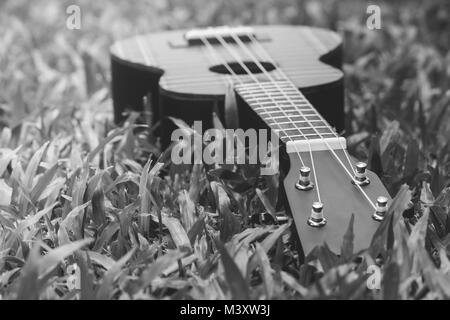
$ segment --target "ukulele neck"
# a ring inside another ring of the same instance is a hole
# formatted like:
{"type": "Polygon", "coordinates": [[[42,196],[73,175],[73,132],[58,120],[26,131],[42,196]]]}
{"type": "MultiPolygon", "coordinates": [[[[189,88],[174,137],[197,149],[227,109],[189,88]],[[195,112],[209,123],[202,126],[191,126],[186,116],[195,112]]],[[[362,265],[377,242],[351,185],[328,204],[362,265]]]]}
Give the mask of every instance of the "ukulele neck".
{"type": "Polygon", "coordinates": [[[305,152],[310,150],[315,151],[325,150],[329,148],[338,149],[342,149],[346,148],[346,141],[344,137],[339,137],[335,131],[291,81],[287,80],[276,80],[265,82],[254,82],[239,84],[234,87],[236,91],[249,105],[270,128],[276,132],[282,142],[286,143],[287,152],[305,152]]]}

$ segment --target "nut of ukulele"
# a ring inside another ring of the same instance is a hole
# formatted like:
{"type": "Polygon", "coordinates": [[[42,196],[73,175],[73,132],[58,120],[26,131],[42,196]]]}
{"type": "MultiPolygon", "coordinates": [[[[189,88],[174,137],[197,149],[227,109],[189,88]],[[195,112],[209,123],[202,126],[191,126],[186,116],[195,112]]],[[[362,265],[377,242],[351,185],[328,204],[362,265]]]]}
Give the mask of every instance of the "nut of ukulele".
{"type": "Polygon", "coordinates": [[[352,180],[352,183],[355,183],[359,185],[360,186],[365,186],[369,184],[370,182],[369,178],[367,177],[366,172],[367,164],[363,162],[358,162],[355,167],[356,167],[356,171],[355,173],[354,180],[352,180]]]}
{"type": "Polygon", "coordinates": [[[307,222],[309,226],[313,227],[318,228],[325,226],[327,222],[323,214],[323,203],[319,202],[314,202],[312,206],[312,209],[310,217],[307,222]]]}
{"type": "Polygon", "coordinates": [[[298,190],[307,191],[313,189],[314,185],[310,180],[310,174],[311,170],[310,168],[306,166],[303,166],[300,168],[299,179],[295,186],[298,190]]]}
{"type": "Polygon", "coordinates": [[[378,221],[382,221],[384,218],[388,208],[387,204],[388,200],[386,197],[382,196],[381,196],[377,198],[376,209],[372,217],[373,217],[374,220],[378,221]]]}

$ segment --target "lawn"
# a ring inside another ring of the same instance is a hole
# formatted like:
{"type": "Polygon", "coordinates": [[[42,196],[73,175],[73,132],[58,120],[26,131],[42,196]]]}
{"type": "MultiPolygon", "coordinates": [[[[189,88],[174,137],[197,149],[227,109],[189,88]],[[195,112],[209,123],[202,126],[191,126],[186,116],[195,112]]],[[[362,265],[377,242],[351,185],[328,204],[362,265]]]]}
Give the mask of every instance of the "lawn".
{"type": "Polygon", "coordinates": [[[139,2],[109,1],[5,0],[0,3],[0,299],[221,299],[240,298],[263,299],[450,299],[450,170],[450,6],[448,1],[371,1],[381,7],[381,30],[369,30],[366,26],[368,2],[356,0],[303,1],[285,0],[259,1],[163,0],[139,2]],[[252,224],[251,215],[269,211],[273,179],[262,179],[256,166],[241,166],[227,179],[218,175],[218,170],[195,165],[185,172],[175,171],[157,143],[150,143],[146,131],[135,130],[136,115],[131,114],[124,127],[115,127],[110,93],[109,47],[115,39],[158,30],[229,24],[283,24],[313,25],[337,30],[343,36],[347,119],[345,133],[351,154],[369,163],[371,169],[379,174],[395,201],[366,251],[353,253],[352,228],[343,236],[341,253],[332,253],[326,244],[318,247],[302,261],[294,248],[289,224],[263,226],[252,224]],[[66,8],[73,3],[81,7],[81,30],[71,30],[66,27],[66,8]]]}

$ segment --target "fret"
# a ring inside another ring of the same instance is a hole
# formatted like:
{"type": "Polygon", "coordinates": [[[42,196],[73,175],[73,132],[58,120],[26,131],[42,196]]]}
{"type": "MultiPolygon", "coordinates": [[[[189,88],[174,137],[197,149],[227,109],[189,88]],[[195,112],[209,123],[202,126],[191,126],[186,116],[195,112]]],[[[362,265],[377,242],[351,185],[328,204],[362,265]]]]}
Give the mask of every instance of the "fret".
{"type": "Polygon", "coordinates": [[[260,90],[263,88],[266,90],[274,89],[278,90],[283,89],[290,90],[288,89],[293,89],[293,85],[291,83],[284,81],[285,82],[279,81],[276,82],[278,83],[270,82],[263,82],[255,83],[251,82],[249,83],[245,83],[237,86],[242,88],[239,90],[252,89],[260,90]]]}
{"type": "Polygon", "coordinates": [[[267,97],[269,98],[260,98],[256,100],[248,99],[244,99],[253,107],[261,107],[273,105],[280,106],[288,106],[303,107],[314,108],[309,104],[301,101],[297,101],[294,99],[274,99],[267,97]]]}
{"type": "Polygon", "coordinates": [[[266,93],[264,94],[270,93],[285,94],[295,94],[298,96],[299,91],[292,88],[286,88],[281,92],[279,88],[275,87],[276,88],[268,89],[261,89],[261,88],[258,90],[247,89],[239,90],[239,93],[244,94],[249,94],[251,95],[261,93],[266,93]]]}
{"type": "Polygon", "coordinates": [[[253,107],[251,108],[256,108],[261,109],[266,108],[270,106],[277,107],[293,107],[297,109],[314,109],[314,107],[310,104],[305,102],[293,100],[286,100],[288,99],[280,100],[274,99],[264,98],[263,102],[261,99],[257,101],[251,101],[251,99],[245,100],[253,107]]]}
{"type": "Polygon", "coordinates": [[[316,133],[313,129],[309,128],[307,129],[290,129],[284,130],[285,134],[289,135],[290,136],[294,136],[298,135],[307,136],[315,135],[316,133]]]}
{"type": "Polygon", "coordinates": [[[316,115],[317,113],[317,111],[312,109],[313,110],[306,110],[302,112],[302,115],[316,115]]]}
{"type": "MultiPolygon", "coordinates": [[[[312,107],[312,105],[306,102],[301,100],[291,99],[287,99],[282,101],[277,100],[278,104],[283,105],[288,105],[292,106],[293,104],[296,106],[305,106],[312,107]]],[[[251,103],[257,104],[261,104],[261,106],[267,105],[269,103],[265,102],[260,102],[258,99],[251,103]]],[[[274,103],[273,99],[272,101],[271,99],[270,104],[273,105],[274,103]]],[[[247,99],[246,100],[247,102],[247,99]]]]}
{"type": "Polygon", "coordinates": [[[258,102],[262,99],[265,100],[270,99],[271,101],[282,102],[297,103],[308,104],[306,101],[298,99],[298,97],[292,96],[277,95],[259,94],[255,94],[248,97],[244,96],[246,101],[251,102],[258,102]]]}
{"type": "Polygon", "coordinates": [[[277,110],[269,111],[263,111],[257,112],[259,115],[264,116],[269,115],[269,116],[275,113],[277,113],[281,112],[285,114],[286,115],[298,116],[302,116],[302,114],[301,110],[296,109],[292,109],[278,108],[277,110]]]}
{"type": "Polygon", "coordinates": [[[304,120],[309,122],[322,120],[320,116],[316,114],[318,113],[306,114],[306,115],[301,112],[295,110],[291,111],[279,110],[281,111],[275,111],[264,113],[263,112],[259,113],[258,114],[266,120],[273,119],[280,119],[288,117],[292,119],[292,117],[303,117],[304,120]]]}
{"type": "Polygon", "coordinates": [[[288,129],[306,130],[314,128],[316,130],[320,133],[333,133],[332,129],[328,126],[313,126],[315,127],[307,126],[301,126],[300,124],[294,123],[289,124],[281,125],[278,123],[272,123],[268,125],[271,125],[276,126],[277,129],[285,129],[290,130],[288,129]]]}
{"type": "Polygon", "coordinates": [[[260,114],[264,114],[276,111],[282,111],[280,110],[287,111],[302,111],[302,110],[306,111],[315,110],[310,107],[306,108],[297,108],[294,106],[289,106],[281,108],[280,106],[273,106],[275,107],[258,108],[254,108],[254,110],[258,112],[260,114]],[[262,110],[264,111],[259,111],[262,110]]]}
{"type": "MultiPolygon", "coordinates": [[[[300,108],[305,108],[305,107],[309,108],[313,108],[310,104],[299,102],[296,103],[295,101],[283,101],[276,104],[279,106],[290,106],[295,108],[293,105],[293,103],[300,108]]],[[[265,108],[264,106],[274,105],[273,104],[275,103],[272,101],[268,102],[259,103],[254,107],[255,109],[258,108],[258,109],[265,108]]]]}
{"type": "Polygon", "coordinates": [[[329,128],[329,126],[325,123],[322,121],[315,121],[311,122],[303,121],[291,121],[281,122],[273,121],[270,119],[268,119],[268,124],[276,124],[281,126],[288,125],[297,125],[295,126],[301,125],[299,126],[306,125],[310,127],[311,127],[311,125],[315,127],[315,128],[319,128],[324,127],[329,128]]]}
{"type": "MultiPolygon", "coordinates": [[[[262,108],[256,107],[253,109],[256,111],[263,110],[265,110],[261,112],[261,113],[273,111],[278,111],[280,110],[280,106],[275,106],[271,107],[266,107],[262,108]]],[[[290,111],[294,111],[298,109],[294,106],[286,106],[288,107],[283,107],[282,110],[290,111]]]]}
{"type": "Polygon", "coordinates": [[[291,126],[287,127],[279,126],[277,123],[277,128],[281,128],[283,130],[288,130],[292,129],[299,130],[303,133],[307,133],[305,134],[311,133],[310,130],[313,130],[314,133],[332,133],[330,134],[334,133],[328,126],[314,127],[314,129],[313,129],[310,127],[305,127],[291,126]]]}
{"type": "Polygon", "coordinates": [[[256,103],[270,103],[272,105],[276,104],[276,100],[275,100],[271,98],[266,96],[267,97],[256,99],[250,99],[252,98],[245,99],[249,104],[256,103]]]}
{"type": "Polygon", "coordinates": [[[255,93],[250,95],[242,95],[245,99],[246,100],[257,102],[260,98],[264,99],[269,98],[276,101],[286,101],[298,103],[308,104],[308,102],[297,95],[291,94],[280,94],[270,93],[272,94],[264,93],[255,93]]]}
{"type": "Polygon", "coordinates": [[[282,141],[286,142],[292,140],[305,140],[314,139],[331,138],[336,137],[336,135],[331,133],[325,134],[320,134],[320,135],[316,133],[309,134],[305,134],[297,133],[287,134],[284,132],[278,131],[277,134],[282,141]]]}
{"type": "Polygon", "coordinates": [[[305,137],[301,135],[292,136],[288,137],[292,140],[306,140],[319,139],[323,139],[334,138],[337,136],[334,134],[322,134],[320,135],[316,134],[312,134],[305,137]]]}
{"type": "Polygon", "coordinates": [[[296,117],[297,120],[294,120],[297,121],[302,121],[306,119],[301,119],[297,117],[302,117],[302,115],[296,110],[273,110],[275,111],[265,112],[257,112],[258,115],[262,118],[266,120],[276,119],[276,120],[280,122],[287,121],[294,121],[293,118],[296,117]],[[282,119],[285,118],[287,119],[282,119]]]}
{"type": "MultiPolygon", "coordinates": [[[[283,112],[279,111],[281,112],[272,112],[271,114],[265,115],[267,114],[262,115],[260,114],[261,117],[265,120],[277,120],[281,119],[290,118],[291,116],[295,116],[298,114],[291,114],[288,112],[283,112]]],[[[292,113],[297,111],[290,111],[292,113]]]]}
{"type": "Polygon", "coordinates": [[[305,126],[309,128],[310,127],[308,122],[304,121],[288,121],[284,122],[272,121],[267,121],[269,125],[271,124],[275,124],[283,128],[285,127],[287,128],[292,126],[299,127],[305,126]]]}
{"type": "Polygon", "coordinates": [[[296,124],[302,125],[307,124],[309,123],[304,120],[295,120],[289,117],[284,117],[280,119],[270,119],[272,118],[266,119],[266,121],[269,125],[272,124],[285,125],[294,124],[298,125],[296,124]]]}
{"type": "Polygon", "coordinates": [[[277,123],[291,123],[300,124],[305,125],[303,124],[307,124],[311,123],[309,122],[303,117],[285,117],[287,116],[276,119],[270,118],[265,119],[268,124],[277,123]]]}
{"type": "Polygon", "coordinates": [[[254,99],[245,99],[247,103],[248,103],[254,107],[268,106],[272,105],[279,106],[293,106],[313,108],[311,105],[304,102],[281,98],[261,97],[262,98],[254,99]]]}
{"type": "Polygon", "coordinates": [[[306,135],[307,136],[301,135],[291,135],[287,136],[281,132],[279,133],[279,137],[283,142],[294,141],[302,140],[306,140],[323,139],[334,138],[337,136],[334,134],[319,134],[321,135],[316,134],[306,135]]]}
{"type": "Polygon", "coordinates": [[[284,129],[295,129],[299,127],[299,125],[293,122],[292,123],[286,122],[283,123],[285,124],[281,124],[276,122],[271,122],[273,123],[269,123],[269,125],[273,125],[277,127],[277,128],[284,129]]]}
{"type": "Polygon", "coordinates": [[[269,125],[275,125],[280,128],[285,129],[305,129],[310,128],[308,125],[304,126],[305,123],[288,123],[282,124],[274,122],[275,123],[269,123],[269,125]]]}
{"type": "MultiPolygon", "coordinates": [[[[278,112],[272,112],[268,114],[259,114],[263,119],[267,120],[271,119],[272,120],[284,119],[290,116],[289,115],[287,112],[276,111],[278,112]]],[[[296,111],[291,111],[294,112],[296,111]]]]}
{"type": "Polygon", "coordinates": [[[312,121],[315,120],[321,120],[321,118],[319,116],[315,115],[310,115],[312,116],[307,115],[306,117],[305,115],[305,118],[312,121]]]}
{"type": "Polygon", "coordinates": [[[307,122],[296,123],[284,122],[284,125],[277,122],[271,122],[273,123],[268,123],[274,130],[283,131],[289,135],[289,136],[294,135],[303,135],[307,136],[313,134],[335,134],[332,128],[325,124],[321,125],[312,125],[307,122]]]}
{"type": "Polygon", "coordinates": [[[278,81],[275,83],[271,82],[251,83],[240,84],[235,86],[237,92],[250,106],[278,135],[283,141],[296,140],[305,140],[337,137],[335,132],[303,95],[290,81],[278,81]]]}
{"type": "Polygon", "coordinates": [[[306,128],[308,129],[297,130],[301,132],[301,134],[307,135],[316,134],[317,134],[315,130],[316,129],[310,128],[306,128]]]}
{"type": "MultiPolygon", "coordinates": [[[[256,112],[261,116],[269,116],[275,113],[281,112],[290,117],[303,117],[304,115],[302,111],[300,110],[291,110],[279,109],[277,110],[270,111],[256,112]]],[[[308,115],[306,116],[310,116],[312,115],[308,115]]]]}
{"type": "Polygon", "coordinates": [[[253,99],[261,96],[275,98],[292,99],[296,99],[304,102],[308,102],[307,101],[304,97],[300,96],[298,91],[296,92],[293,91],[287,92],[286,91],[280,92],[280,90],[271,90],[269,91],[253,91],[248,93],[244,93],[240,91],[239,92],[241,95],[247,99],[253,99]]]}
{"type": "MultiPolygon", "coordinates": [[[[277,130],[284,131],[284,133],[290,136],[294,136],[298,135],[305,136],[317,135],[318,133],[314,130],[316,129],[308,128],[301,129],[295,128],[292,128],[288,129],[274,129],[277,130]]],[[[329,132],[328,132],[328,133],[332,134],[329,132]]]]}

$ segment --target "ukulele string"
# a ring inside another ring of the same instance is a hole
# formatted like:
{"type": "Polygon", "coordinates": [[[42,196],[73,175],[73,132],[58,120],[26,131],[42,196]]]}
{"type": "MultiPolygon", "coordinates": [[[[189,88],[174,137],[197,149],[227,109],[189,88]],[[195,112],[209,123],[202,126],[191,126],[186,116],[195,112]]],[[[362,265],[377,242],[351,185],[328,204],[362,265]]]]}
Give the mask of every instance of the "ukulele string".
{"type": "MultiPolygon", "coordinates": [[[[239,37],[235,34],[231,32],[230,35],[239,46],[239,47],[245,51],[247,55],[264,74],[268,78],[270,83],[274,84],[277,88],[284,96],[287,101],[294,107],[296,107],[295,103],[292,100],[285,92],[276,80],[270,75],[266,69],[252,53],[248,49],[244,44],[239,37]]],[[[309,152],[315,183],[317,187],[317,193],[318,201],[321,202],[320,191],[318,179],[316,172],[315,164],[310,141],[303,133],[299,127],[293,122],[294,127],[302,134],[309,147],[309,152]]],[[[303,112],[301,112],[296,108],[297,112],[299,112],[301,117],[306,120],[309,126],[314,129],[319,137],[321,137],[320,133],[316,130],[308,118],[303,115],[303,112]]],[[[230,46],[222,39],[220,42],[230,50],[230,46]]],[[[238,57],[239,63],[245,65],[241,57],[238,57]]],[[[283,109],[280,105],[280,110],[284,110],[283,109]]],[[[295,141],[293,146],[296,146],[295,141]]]]}
{"type": "MultiPolygon", "coordinates": [[[[205,54],[211,64],[221,64],[220,59],[217,55],[212,46],[208,41],[206,41],[204,37],[200,36],[200,39],[208,50],[210,54],[205,54]]],[[[242,84],[243,82],[234,72],[232,68],[227,64],[224,64],[224,65],[228,72],[232,75],[234,75],[234,78],[242,84]]],[[[226,79],[225,81],[224,79],[225,85],[226,85],[231,87],[232,88],[234,84],[232,79],[230,75],[226,74],[225,73],[226,79]]]]}
{"type": "MultiPolygon", "coordinates": [[[[338,161],[340,164],[353,180],[354,178],[343,163],[342,162],[335,152],[328,143],[318,131],[313,127],[314,131],[316,131],[317,136],[322,139],[322,141],[326,144],[328,148],[332,153],[338,161]]],[[[360,189],[363,194],[372,206],[375,208],[375,206],[367,195],[358,184],[356,184],[360,189]]],[[[246,48],[244,44],[243,46],[243,42],[239,39],[236,40],[239,37],[234,37],[236,42],[240,43],[241,48],[247,49],[246,48]]],[[[253,56],[253,62],[257,64],[259,63],[253,56]]],[[[258,68],[260,68],[262,72],[264,67],[263,68],[260,63],[258,68]]],[[[292,105],[295,105],[293,101],[289,99],[288,95],[287,97],[290,101],[292,105]]],[[[273,82],[272,77],[268,76],[269,80],[273,82]]],[[[290,82],[290,80],[286,79],[287,82],[290,82]]],[[[266,69],[265,74],[267,74],[267,70],[266,69]]],[[[301,113],[303,112],[298,111],[301,113]]],[[[335,136],[337,137],[336,133],[335,136]]],[[[247,51],[249,51],[248,48],[247,51]]],[[[341,146],[342,148],[342,143],[341,146]]]]}
{"type": "MultiPolygon", "coordinates": [[[[221,82],[222,78],[210,73],[209,74],[198,77],[194,80],[184,75],[165,76],[160,80],[168,87],[179,85],[187,86],[192,85],[196,86],[200,84],[204,85],[219,85],[216,80],[220,79],[219,82],[221,82]]],[[[145,65],[149,66],[155,64],[156,60],[149,49],[148,45],[143,43],[143,37],[136,37],[135,42],[145,65]]],[[[298,73],[298,67],[293,68],[285,68],[284,71],[291,71],[291,76],[300,77],[307,75],[309,77],[321,74],[321,70],[316,68],[307,68],[303,67],[301,73],[298,73]]],[[[169,63],[174,66],[178,61],[180,65],[185,65],[185,58],[181,59],[164,59],[164,63],[169,63]]],[[[118,50],[122,52],[121,56],[124,55],[122,47],[118,45],[118,50]]],[[[293,55],[292,60],[297,59],[297,57],[293,55]]],[[[326,73],[330,71],[322,71],[322,73],[326,73]]],[[[289,61],[289,59],[285,59],[285,61],[289,61]]]]}
{"type": "MultiPolygon", "coordinates": [[[[376,206],[367,194],[357,182],[354,176],[349,171],[342,161],[326,140],[320,135],[319,136],[327,146],[329,150],[333,155],[341,166],[343,167],[345,171],[355,183],[355,184],[373,208],[376,209],[376,206]]],[[[270,63],[274,64],[275,62],[267,51],[259,42],[254,35],[248,33],[247,37],[248,36],[252,43],[256,44],[261,50],[268,59],[270,63]]],[[[282,77],[294,88],[298,90],[286,75],[280,68],[277,68],[278,74],[282,77]]],[[[349,158],[347,151],[343,147],[342,143],[339,142],[344,153],[354,173],[355,172],[349,158]]],[[[321,115],[317,113],[322,120],[326,123],[325,119],[321,115]]],[[[303,95],[299,90],[299,92],[303,97],[303,95]]],[[[336,133],[334,133],[336,137],[338,137],[336,133]]],[[[307,101],[306,97],[303,98],[307,101]]]]}
{"type": "MultiPolygon", "coordinates": [[[[374,203],[362,188],[357,182],[355,178],[356,173],[350,160],[349,155],[346,149],[342,144],[340,140],[339,143],[342,149],[350,167],[353,171],[353,175],[351,174],[336,153],[328,144],[325,140],[323,140],[327,145],[333,155],[340,164],[344,169],[349,176],[366,199],[375,210],[376,206],[374,203]]],[[[255,43],[265,54],[268,59],[274,63],[273,59],[264,47],[259,42],[254,35],[250,34],[249,37],[253,43],[255,43]]],[[[279,75],[290,82],[293,88],[296,88],[286,75],[283,70],[277,69],[279,75]]],[[[321,119],[326,122],[322,116],[318,114],[321,119]]],[[[305,98],[306,102],[308,100],[305,98]]],[[[303,94],[300,92],[299,90],[300,94],[303,94]]]]}
{"type": "MultiPolygon", "coordinates": [[[[210,58],[208,54],[206,54],[211,63],[219,64],[220,63],[220,59],[219,58],[216,54],[211,44],[207,41],[206,41],[204,37],[200,36],[200,39],[208,50],[210,54],[210,58]]],[[[232,80],[228,74],[225,74],[226,78],[228,81],[228,85],[233,85],[233,81],[232,80]]],[[[229,65],[225,64],[224,66],[231,75],[233,75],[233,71],[229,65]]],[[[234,77],[238,80],[242,83],[241,79],[237,77],[234,77]]]]}
{"type": "MultiPolygon", "coordinates": [[[[269,94],[266,95],[278,106],[279,111],[283,113],[285,117],[289,119],[291,123],[298,132],[304,137],[308,144],[310,151],[312,168],[315,181],[316,185],[316,191],[317,197],[319,202],[322,202],[320,194],[320,188],[319,186],[315,168],[314,160],[312,156],[312,152],[310,144],[308,140],[301,130],[297,125],[285,111],[279,103],[269,94]]],[[[236,59],[238,63],[253,80],[255,84],[259,86],[262,91],[266,91],[265,90],[261,83],[248,68],[242,60],[240,56],[230,47],[222,37],[216,36],[215,37],[230,54],[236,59]]],[[[303,166],[305,166],[297,146],[294,141],[290,136],[285,133],[286,137],[293,142],[293,145],[297,154],[301,161],[303,166]]],[[[277,84],[272,82],[268,82],[272,84],[277,84]]],[[[281,88],[278,89],[282,92],[281,88]]]]}
{"type": "MultiPolygon", "coordinates": [[[[326,145],[338,162],[344,169],[345,171],[355,183],[355,184],[370,204],[375,210],[377,208],[370,198],[358,183],[354,177],[349,171],[342,161],[336,153],[331,147],[326,140],[322,138],[326,145]]],[[[270,63],[274,63],[274,61],[267,51],[259,42],[255,37],[255,35],[248,35],[252,42],[258,45],[268,58],[270,63]]],[[[347,152],[340,141],[339,142],[344,153],[351,168],[352,168],[353,174],[355,174],[355,172],[352,165],[347,152]]],[[[278,74],[282,76],[286,80],[290,83],[293,88],[296,88],[283,71],[283,70],[277,68],[278,74]]],[[[324,121],[323,117],[319,114],[319,117],[324,121]]],[[[308,100],[305,98],[306,102],[308,100]]],[[[336,138],[338,136],[335,134],[336,138]]]]}
{"type": "MultiPolygon", "coordinates": [[[[245,83],[234,71],[231,67],[225,60],[225,59],[220,57],[220,56],[206,38],[200,36],[200,39],[209,50],[212,56],[215,57],[216,63],[220,63],[224,65],[228,71],[234,78],[237,81],[241,84],[245,85],[245,83]]],[[[278,126],[280,131],[287,137],[292,141],[292,140],[285,131],[279,124],[275,122],[274,124],[278,126]]],[[[304,162],[301,156],[299,151],[297,150],[297,154],[301,162],[302,166],[305,166],[304,162]]],[[[261,90],[265,90],[261,87],[260,85],[261,90]]],[[[258,85],[258,82],[255,83],[258,85]]],[[[233,85],[233,83],[230,84],[233,85]]]]}
{"type": "MultiPolygon", "coordinates": [[[[259,46],[268,58],[273,61],[271,57],[265,49],[256,38],[254,35],[248,35],[251,40],[251,42],[259,46]]],[[[356,172],[350,160],[349,155],[347,151],[343,146],[341,141],[339,139],[339,143],[346,157],[348,163],[353,172],[355,176],[356,172]]],[[[284,72],[284,68],[283,70],[277,68],[276,70],[277,74],[287,80],[290,80],[284,72]]],[[[327,122],[326,121],[318,112],[317,114],[321,119],[323,122],[327,122]]],[[[331,131],[334,133],[335,137],[339,137],[333,132],[335,131],[331,131]]],[[[261,59],[261,55],[257,55],[260,57],[261,59]]],[[[300,94],[303,94],[300,92],[299,90],[300,94]]],[[[254,59],[258,60],[257,58],[254,59]]],[[[305,100],[307,101],[306,97],[305,100]]]]}
{"type": "MultiPolygon", "coordinates": [[[[319,134],[318,135],[325,143],[334,156],[347,173],[355,183],[355,184],[373,207],[376,208],[374,204],[364,191],[361,186],[358,185],[354,177],[348,170],[334,151],[329,145],[327,141],[319,134]]],[[[275,65],[274,60],[263,46],[259,42],[253,34],[247,34],[251,42],[257,45],[266,56],[273,65],[275,65]]],[[[292,86],[295,89],[301,94],[301,93],[293,84],[282,69],[276,68],[276,72],[284,78],[288,84],[292,86]]],[[[147,55],[139,38],[137,43],[142,55],[147,63],[150,59],[147,55]]],[[[244,83],[243,82],[240,77],[237,76],[227,62],[223,64],[227,69],[240,83],[244,83]]],[[[317,188],[319,188],[317,181],[310,143],[308,142],[312,164],[314,177],[315,177],[317,188]]],[[[349,158],[348,152],[343,147],[342,143],[339,141],[340,144],[349,164],[355,174],[354,169],[349,158]]],[[[214,50],[211,45],[208,41],[202,38],[202,42],[207,46],[213,54],[214,50]]],[[[257,79],[253,75],[244,64],[240,66],[245,68],[249,75],[254,79],[255,83],[259,83],[257,79]]],[[[268,74],[267,70],[259,63],[258,59],[254,59],[260,69],[266,74],[268,74]]],[[[304,163],[300,153],[294,143],[295,148],[298,156],[303,166],[304,166],[304,163]]],[[[294,141],[276,122],[275,123],[279,126],[281,131],[290,139],[288,140],[294,141]]],[[[231,34],[235,40],[238,39],[242,46],[242,41],[235,34],[231,34]]],[[[227,75],[227,79],[232,86],[234,84],[227,75]]],[[[296,127],[306,140],[309,140],[302,134],[301,130],[296,127]]],[[[321,115],[317,113],[318,116],[326,123],[321,115]]],[[[283,112],[288,119],[292,121],[292,119],[283,112]]],[[[307,118],[302,114],[304,113],[299,111],[303,117],[307,120],[307,118]]],[[[318,191],[318,197],[320,202],[320,196],[318,191]]],[[[272,82],[276,84],[276,81],[271,80],[272,82]]],[[[260,86],[260,87],[264,92],[264,88],[260,86]]],[[[223,45],[222,41],[218,39],[223,45]]],[[[273,99],[272,99],[275,103],[277,102],[273,99]]],[[[292,100],[290,104],[293,104],[292,100]]],[[[279,110],[282,110],[281,106],[279,110]]],[[[245,45],[242,47],[246,48],[245,45]]],[[[335,133],[333,134],[337,137],[335,133]]],[[[294,125],[296,124],[292,122],[294,125]]],[[[279,91],[283,92],[282,90],[279,91]]]]}

